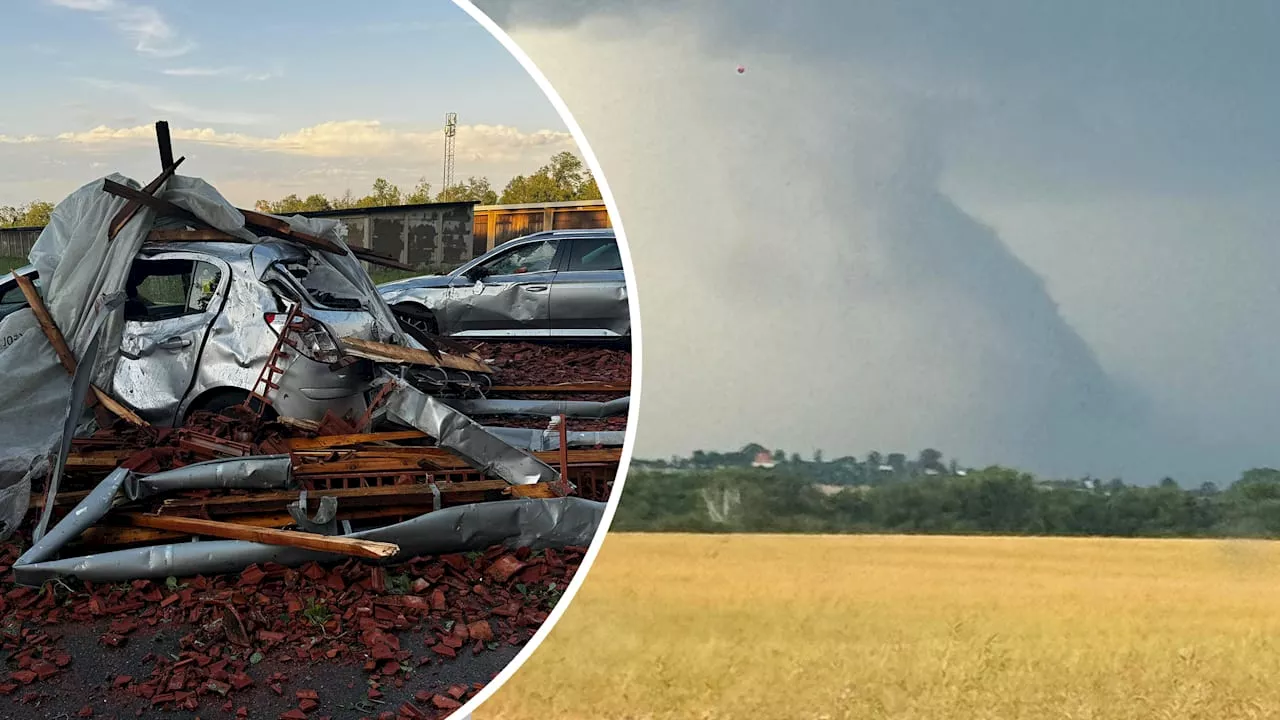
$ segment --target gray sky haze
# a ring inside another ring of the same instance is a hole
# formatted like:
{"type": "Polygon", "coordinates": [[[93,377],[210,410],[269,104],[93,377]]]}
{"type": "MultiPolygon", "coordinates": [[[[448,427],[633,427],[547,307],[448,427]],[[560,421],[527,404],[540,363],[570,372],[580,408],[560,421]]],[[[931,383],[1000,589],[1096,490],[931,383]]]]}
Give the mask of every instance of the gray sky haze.
{"type": "Polygon", "coordinates": [[[1059,475],[1121,475],[1136,482],[1230,480],[1246,467],[1280,463],[1273,429],[1280,423],[1280,373],[1275,372],[1280,289],[1271,276],[1279,258],[1280,105],[1270,82],[1280,35],[1280,7],[1259,1],[1232,4],[1229,12],[1211,3],[800,2],[705,0],[689,3],[480,0],[550,78],[592,143],[620,205],[640,283],[645,369],[637,455],[649,457],[758,442],[829,456],[935,447],[970,464],[1003,463],[1059,475]]]}

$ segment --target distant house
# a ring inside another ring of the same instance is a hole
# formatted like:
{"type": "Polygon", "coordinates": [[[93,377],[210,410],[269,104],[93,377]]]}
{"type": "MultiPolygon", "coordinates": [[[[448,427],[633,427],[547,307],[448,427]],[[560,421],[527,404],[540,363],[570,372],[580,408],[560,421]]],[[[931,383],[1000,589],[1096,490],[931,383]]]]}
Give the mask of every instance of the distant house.
{"type": "Polygon", "coordinates": [[[775,467],[775,463],[771,454],[767,452],[759,452],[756,455],[752,463],[752,467],[757,468],[766,468],[766,469],[775,467]]]}
{"type": "Polygon", "coordinates": [[[881,472],[893,472],[895,468],[891,465],[885,464],[880,464],[877,469],[881,472]]]}

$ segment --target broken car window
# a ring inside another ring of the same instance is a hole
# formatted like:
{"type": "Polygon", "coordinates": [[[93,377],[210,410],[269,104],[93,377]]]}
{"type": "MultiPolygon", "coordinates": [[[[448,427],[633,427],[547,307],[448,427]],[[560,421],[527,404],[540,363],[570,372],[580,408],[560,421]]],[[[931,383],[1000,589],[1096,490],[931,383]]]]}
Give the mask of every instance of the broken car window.
{"type": "Polygon", "coordinates": [[[217,290],[221,277],[221,271],[211,263],[189,260],[149,260],[141,259],[134,262],[126,286],[125,320],[149,322],[203,312],[207,309],[217,290]]]}
{"type": "Polygon", "coordinates": [[[358,310],[363,308],[362,293],[353,283],[332,267],[313,258],[309,263],[295,262],[277,264],[303,287],[312,300],[320,306],[329,309],[358,310]]]}
{"type": "Polygon", "coordinates": [[[526,245],[515,249],[497,258],[483,266],[487,275],[506,275],[537,272],[549,270],[555,257],[557,245],[556,239],[526,245]]]}
{"type": "Polygon", "coordinates": [[[575,239],[573,243],[573,248],[568,267],[569,271],[619,271],[623,269],[620,253],[616,240],[610,239],[575,239]]]}

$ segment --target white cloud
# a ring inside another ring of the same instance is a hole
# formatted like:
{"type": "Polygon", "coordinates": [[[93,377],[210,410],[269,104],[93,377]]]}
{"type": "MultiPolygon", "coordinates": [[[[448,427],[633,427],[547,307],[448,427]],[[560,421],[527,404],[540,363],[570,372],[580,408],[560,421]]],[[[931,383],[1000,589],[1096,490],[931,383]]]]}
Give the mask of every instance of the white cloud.
{"type": "Polygon", "coordinates": [[[179,77],[206,77],[225,76],[233,74],[239,71],[239,68],[230,67],[214,68],[189,67],[185,68],[173,68],[162,70],[162,74],[179,77]]]}
{"type": "MultiPolygon", "coordinates": [[[[438,154],[443,146],[442,133],[437,129],[399,129],[387,127],[374,120],[351,120],[324,123],[271,137],[245,133],[223,132],[209,128],[173,128],[171,134],[172,139],[202,144],[249,150],[328,158],[396,158],[438,154]]],[[[509,126],[465,125],[458,128],[456,144],[459,160],[478,162],[507,162],[524,159],[532,151],[548,156],[561,150],[572,150],[576,147],[569,132],[548,130],[526,131],[509,126]]],[[[86,146],[133,142],[151,142],[154,137],[154,127],[144,125],[130,128],[97,127],[87,131],[67,132],[40,140],[86,146]]]]}
{"type": "Polygon", "coordinates": [[[48,0],[51,4],[72,10],[99,13],[134,43],[135,50],[142,54],[163,58],[175,57],[185,54],[195,47],[194,43],[181,37],[177,32],[154,7],[129,3],[118,0],[48,0]]]}

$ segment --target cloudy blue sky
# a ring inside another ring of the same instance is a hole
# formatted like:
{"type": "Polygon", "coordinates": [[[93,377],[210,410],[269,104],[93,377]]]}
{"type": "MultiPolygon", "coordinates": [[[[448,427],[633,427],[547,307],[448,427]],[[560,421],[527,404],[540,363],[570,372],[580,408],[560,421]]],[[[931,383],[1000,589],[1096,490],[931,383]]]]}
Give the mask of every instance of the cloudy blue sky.
{"type": "Polygon", "coordinates": [[[804,452],[821,447],[828,456],[934,447],[971,464],[1008,463],[1051,474],[1229,481],[1247,466],[1279,466],[1280,324],[1280,98],[1272,88],[1280,35],[1280,5],[1263,2],[1029,2],[700,0],[696,1],[477,0],[537,62],[578,118],[616,194],[640,279],[645,367],[638,454],[649,457],[758,442],[804,452]]]}
{"type": "Polygon", "coordinates": [[[442,121],[446,111],[459,114],[457,176],[486,175],[499,187],[513,174],[536,168],[556,151],[574,146],[557,114],[517,62],[482,28],[448,0],[379,2],[374,12],[351,2],[144,1],[126,0],[14,0],[0,8],[6,41],[0,45],[5,101],[0,103],[0,206],[40,198],[54,202],[87,180],[113,170],[147,180],[156,168],[150,125],[163,118],[172,124],[176,152],[189,157],[183,171],[207,178],[238,203],[295,192],[363,192],[379,174],[407,187],[423,176],[439,187],[442,121]]]}

